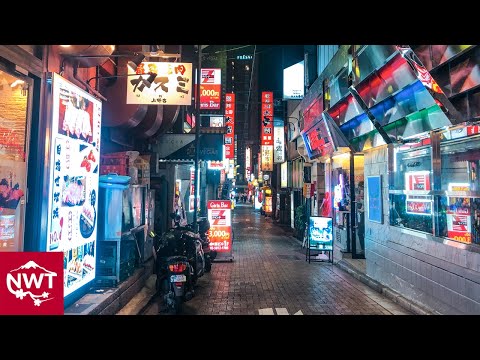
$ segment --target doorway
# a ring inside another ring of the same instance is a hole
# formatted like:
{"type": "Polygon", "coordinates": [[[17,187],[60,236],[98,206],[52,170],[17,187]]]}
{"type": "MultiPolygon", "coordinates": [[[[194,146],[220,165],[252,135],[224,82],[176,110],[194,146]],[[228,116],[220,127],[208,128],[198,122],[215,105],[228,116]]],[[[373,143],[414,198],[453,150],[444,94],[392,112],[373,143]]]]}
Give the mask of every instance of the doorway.
{"type": "Polygon", "coordinates": [[[351,234],[350,239],[352,239],[351,243],[352,257],[354,259],[365,259],[365,194],[364,190],[365,186],[364,181],[364,154],[353,154],[353,164],[351,164],[353,174],[351,183],[353,185],[351,190],[352,192],[351,198],[353,199],[352,214],[351,222],[354,226],[351,226],[351,234]]]}
{"type": "Polygon", "coordinates": [[[31,91],[33,87],[33,80],[27,77],[12,74],[0,63],[0,251],[23,251],[23,247],[25,224],[25,198],[27,191],[27,178],[28,152],[31,106],[32,102],[31,91]]]}

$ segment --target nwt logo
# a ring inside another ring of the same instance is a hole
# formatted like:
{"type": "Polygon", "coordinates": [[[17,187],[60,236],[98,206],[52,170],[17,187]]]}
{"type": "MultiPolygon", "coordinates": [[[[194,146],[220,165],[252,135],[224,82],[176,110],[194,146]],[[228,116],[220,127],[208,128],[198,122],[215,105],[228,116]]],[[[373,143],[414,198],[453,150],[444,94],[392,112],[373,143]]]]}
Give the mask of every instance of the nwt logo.
{"type": "Polygon", "coordinates": [[[11,294],[15,295],[16,298],[23,300],[26,296],[32,299],[35,306],[39,306],[44,302],[53,299],[47,291],[41,291],[45,289],[45,285],[49,290],[53,289],[53,277],[57,276],[57,272],[50,271],[40,266],[33,261],[30,261],[16,269],[10,271],[6,278],[7,287],[11,294]],[[40,270],[37,274],[34,272],[26,270],[36,270],[40,270]],[[47,283],[43,284],[45,280],[47,283]]]}
{"type": "Polygon", "coordinates": [[[63,276],[63,252],[10,252],[8,253],[0,253],[0,314],[31,315],[59,315],[64,313],[64,302],[63,295],[64,291],[63,276]]]}

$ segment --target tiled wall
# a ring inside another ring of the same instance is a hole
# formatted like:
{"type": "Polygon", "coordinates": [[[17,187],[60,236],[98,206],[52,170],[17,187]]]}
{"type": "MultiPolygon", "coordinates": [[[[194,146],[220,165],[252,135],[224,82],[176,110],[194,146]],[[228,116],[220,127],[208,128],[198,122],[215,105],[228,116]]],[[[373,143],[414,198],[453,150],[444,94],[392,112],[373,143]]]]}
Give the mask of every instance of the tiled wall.
{"type": "Polygon", "coordinates": [[[427,306],[443,314],[480,314],[480,254],[451,246],[426,238],[425,234],[395,227],[389,225],[388,179],[387,172],[387,146],[365,152],[365,178],[372,175],[382,175],[383,201],[383,224],[375,223],[368,221],[368,205],[367,207],[365,236],[367,275],[398,292],[404,296],[427,306]]]}

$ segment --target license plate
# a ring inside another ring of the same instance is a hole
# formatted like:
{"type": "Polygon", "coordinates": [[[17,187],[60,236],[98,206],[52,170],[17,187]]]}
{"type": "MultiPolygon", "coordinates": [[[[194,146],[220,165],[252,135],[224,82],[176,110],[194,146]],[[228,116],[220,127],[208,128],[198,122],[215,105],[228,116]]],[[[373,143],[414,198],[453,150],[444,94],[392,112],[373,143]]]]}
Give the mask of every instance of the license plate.
{"type": "Polygon", "coordinates": [[[171,282],[186,282],[186,276],[184,275],[171,275],[171,282]]]}

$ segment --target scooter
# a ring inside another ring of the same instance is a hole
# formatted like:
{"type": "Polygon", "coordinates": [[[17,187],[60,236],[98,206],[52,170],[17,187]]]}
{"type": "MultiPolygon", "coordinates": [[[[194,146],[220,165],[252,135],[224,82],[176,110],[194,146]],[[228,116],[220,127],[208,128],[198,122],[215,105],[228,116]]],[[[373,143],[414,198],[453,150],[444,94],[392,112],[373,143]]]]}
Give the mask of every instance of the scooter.
{"type": "Polygon", "coordinates": [[[156,291],[163,293],[163,302],[167,309],[171,310],[175,314],[179,314],[182,310],[184,302],[189,301],[194,295],[191,266],[185,251],[185,244],[183,243],[182,234],[175,229],[171,229],[162,235],[161,237],[152,231],[148,234],[154,239],[154,247],[153,251],[155,272],[157,276],[156,285],[156,291]]]}

